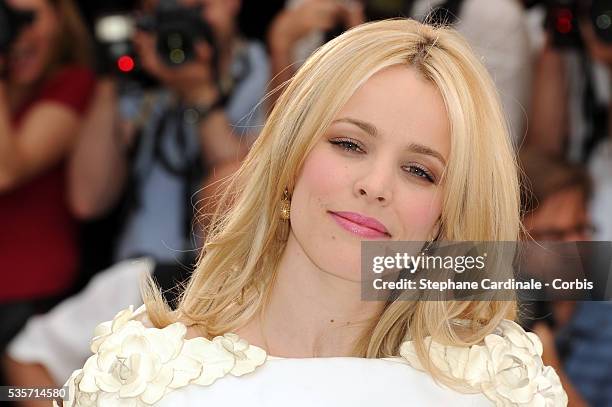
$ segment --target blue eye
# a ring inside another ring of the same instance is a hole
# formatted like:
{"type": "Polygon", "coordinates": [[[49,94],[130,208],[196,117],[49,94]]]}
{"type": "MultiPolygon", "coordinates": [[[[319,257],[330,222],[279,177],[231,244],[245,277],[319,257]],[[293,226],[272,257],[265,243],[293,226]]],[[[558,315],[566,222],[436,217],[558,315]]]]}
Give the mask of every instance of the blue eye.
{"type": "Polygon", "coordinates": [[[356,143],[350,140],[343,139],[341,140],[330,140],[330,143],[339,147],[343,149],[344,150],[354,152],[364,152],[364,150],[356,143]]]}
{"type": "Polygon", "coordinates": [[[409,165],[411,166],[407,166],[408,170],[407,172],[416,176],[424,179],[431,183],[435,183],[435,180],[433,175],[427,170],[419,166],[413,165],[409,165]]]}

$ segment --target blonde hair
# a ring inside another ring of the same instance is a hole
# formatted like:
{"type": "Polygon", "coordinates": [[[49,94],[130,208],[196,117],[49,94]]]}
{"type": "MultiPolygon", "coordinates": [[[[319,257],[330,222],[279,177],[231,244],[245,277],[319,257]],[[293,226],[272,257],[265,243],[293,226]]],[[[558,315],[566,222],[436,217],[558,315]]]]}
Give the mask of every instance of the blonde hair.
{"type": "MultiPolygon", "coordinates": [[[[291,191],[304,161],[312,147],[356,89],[377,72],[386,67],[400,65],[415,69],[438,89],[443,98],[451,126],[451,151],[447,168],[439,238],[446,240],[469,241],[517,241],[520,227],[517,166],[498,96],[490,76],[462,37],[452,28],[430,26],[408,19],[395,19],[365,24],[348,31],[320,48],[301,67],[278,100],[260,135],[240,168],[231,178],[212,221],[204,248],[193,274],[175,312],[171,312],[151,282],[145,288],[145,300],[152,323],[160,327],[178,320],[199,327],[210,336],[226,333],[244,325],[264,307],[272,287],[279,259],[284,249],[288,225],[278,218],[285,186],[291,191]]],[[[355,356],[374,358],[397,355],[400,344],[407,338],[414,340],[422,363],[434,377],[453,384],[451,379],[441,374],[429,361],[424,339],[427,335],[441,343],[466,346],[479,342],[496,327],[503,318],[515,318],[515,301],[396,301],[388,303],[380,316],[355,346],[355,356]],[[456,318],[471,321],[471,329],[463,330],[451,321],[456,318]]]]}

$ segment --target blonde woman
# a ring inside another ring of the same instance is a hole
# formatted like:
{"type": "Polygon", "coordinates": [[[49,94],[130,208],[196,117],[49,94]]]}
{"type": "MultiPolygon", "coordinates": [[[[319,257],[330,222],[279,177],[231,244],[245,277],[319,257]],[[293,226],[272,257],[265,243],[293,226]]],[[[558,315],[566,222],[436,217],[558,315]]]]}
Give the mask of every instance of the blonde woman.
{"type": "Polygon", "coordinates": [[[564,406],[568,402],[555,371],[542,365],[540,341],[511,321],[515,311],[513,302],[362,301],[360,293],[360,241],[443,240],[516,241],[520,227],[517,170],[493,81],[461,37],[453,29],[432,27],[404,19],[365,24],[349,31],[319,49],[300,69],[280,98],[258,140],[230,184],[212,224],[204,252],[175,312],[170,310],[149,283],[145,297],[146,308],[124,310],[96,329],[91,358],[69,378],[70,401],[64,405],[182,405],[307,406],[404,405],[427,406],[564,406]]]}

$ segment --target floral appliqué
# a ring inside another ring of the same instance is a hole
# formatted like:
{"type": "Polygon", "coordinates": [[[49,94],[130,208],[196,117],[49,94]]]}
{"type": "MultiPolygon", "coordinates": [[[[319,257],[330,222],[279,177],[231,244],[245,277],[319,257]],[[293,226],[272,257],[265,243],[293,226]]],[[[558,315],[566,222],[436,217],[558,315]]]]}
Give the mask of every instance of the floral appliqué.
{"type": "MultiPolygon", "coordinates": [[[[568,398],[553,367],[544,366],[541,357],[543,350],[542,345],[536,334],[526,332],[515,322],[505,319],[497,328],[495,332],[486,336],[483,345],[475,345],[468,347],[445,346],[435,342],[429,336],[425,341],[432,362],[445,373],[467,384],[475,392],[482,392],[499,407],[514,406],[527,407],[552,407],[567,406],[568,398]]],[[[413,367],[423,370],[417,357],[413,342],[407,341],[401,345],[400,353],[413,367]]]]}
{"type": "Polygon", "coordinates": [[[145,327],[142,322],[131,319],[144,310],[143,306],[135,312],[131,306],[117,314],[113,320],[101,324],[96,327],[91,345],[93,355],[87,359],[83,368],[75,371],[66,383],[70,400],[64,402],[64,406],[126,406],[135,407],[152,405],[174,390],[191,384],[208,385],[228,374],[240,376],[253,371],[267,359],[264,349],[249,345],[246,341],[231,333],[208,340],[201,337],[185,340],[186,326],[178,322],[161,329],[145,327]]]}

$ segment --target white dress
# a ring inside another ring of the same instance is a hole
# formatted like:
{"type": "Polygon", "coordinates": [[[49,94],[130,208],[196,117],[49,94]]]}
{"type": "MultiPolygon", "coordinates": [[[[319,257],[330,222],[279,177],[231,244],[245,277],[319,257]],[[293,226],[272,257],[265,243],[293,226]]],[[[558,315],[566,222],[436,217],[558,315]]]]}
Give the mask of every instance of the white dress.
{"type": "Polygon", "coordinates": [[[100,324],[95,331],[91,346],[93,354],[81,369],[75,371],[67,381],[69,398],[63,406],[203,406],[212,405],[257,407],[304,406],[385,406],[389,405],[422,406],[539,406],[554,407],[567,405],[567,397],[554,370],[543,365],[541,359],[542,347],[538,338],[511,321],[503,321],[495,333],[487,336],[482,344],[466,348],[444,346],[428,340],[431,360],[439,368],[463,384],[463,393],[437,383],[422,369],[410,340],[400,346],[400,357],[376,359],[346,357],[324,358],[281,358],[266,355],[265,351],[230,333],[208,340],[202,337],[185,339],[186,327],[179,322],[162,329],[148,328],[133,317],[145,311],[144,306],[133,312],[133,306],[122,311],[111,321],[100,324]]]}

